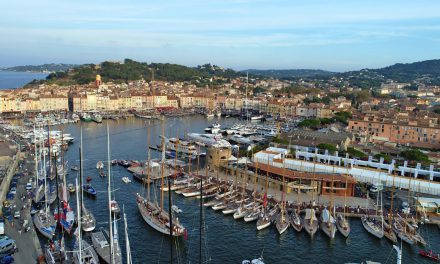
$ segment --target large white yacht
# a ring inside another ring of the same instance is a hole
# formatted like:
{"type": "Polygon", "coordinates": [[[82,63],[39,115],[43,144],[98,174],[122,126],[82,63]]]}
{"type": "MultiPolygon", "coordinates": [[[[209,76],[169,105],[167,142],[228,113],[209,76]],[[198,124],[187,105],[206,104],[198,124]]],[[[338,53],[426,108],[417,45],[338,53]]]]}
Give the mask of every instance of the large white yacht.
{"type": "Polygon", "coordinates": [[[190,133],[189,132],[188,136],[190,139],[200,144],[202,144],[206,146],[221,147],[230,147],[231,145],[228,141],[224,140],[221,135],[208,134],[190,133]]]}

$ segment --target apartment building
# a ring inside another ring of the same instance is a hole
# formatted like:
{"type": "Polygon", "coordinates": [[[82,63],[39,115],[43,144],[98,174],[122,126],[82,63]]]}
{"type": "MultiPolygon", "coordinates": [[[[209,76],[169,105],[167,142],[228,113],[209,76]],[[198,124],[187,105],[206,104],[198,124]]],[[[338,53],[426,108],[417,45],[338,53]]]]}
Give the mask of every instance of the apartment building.
{"type": "Polygon", "coordinates": [[[440,149],[440,127],[438,118],[427,118],[402,120],[381,118],[374,116],[366,116],[362,119],[354,119],[349,121],[348,130],[353,133],[367,137],[370,142],[380,141],[391,142],[409,146],[436,149],[440,149]]]}

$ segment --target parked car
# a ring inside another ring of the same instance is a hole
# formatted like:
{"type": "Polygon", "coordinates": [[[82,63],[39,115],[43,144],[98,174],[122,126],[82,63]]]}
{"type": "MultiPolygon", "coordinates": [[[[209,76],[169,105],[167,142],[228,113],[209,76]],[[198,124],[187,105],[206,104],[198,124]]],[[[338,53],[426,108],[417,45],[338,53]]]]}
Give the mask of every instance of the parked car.
{"type": "Polygon", "coordinates": [[[0,256],[5,256],[13,254],[16,250],[17,249],[16,245],[15,240],[9,239],[1,242],[0,243],[0,256]]]}
{"type": "Polygon", "coordinates": [[[370,192],[376,193],[376,192],[384,190],[383,189],[383,185],[381,184],[372,184],[374,185],[370,188],[370,192]]]}
{"type": "Polygon", "coordinates": [[[5,230],[5,226],[3,218],[1,218],[0,221],[0,235],[4,235],[5,230]]]}
{"type": "Polygon", "coordinates": [[[8,199],[6,200],[13,200],[14,198],[14,194],[10,192],[8,193],[6,198],[8,199]]]}
{"type": "Polygon", "coordinates": [[[11,193],[15,195],[17,192],[16,187],[12,187],[10,190],[10,194],[11,193]]]}
{"type": "Polygon", "coordinates": [[[14,218],[18,218],[17,219],[21,217],[20,211],[18,209],[16,212],[15,210],[14,217],[14,218]]]}

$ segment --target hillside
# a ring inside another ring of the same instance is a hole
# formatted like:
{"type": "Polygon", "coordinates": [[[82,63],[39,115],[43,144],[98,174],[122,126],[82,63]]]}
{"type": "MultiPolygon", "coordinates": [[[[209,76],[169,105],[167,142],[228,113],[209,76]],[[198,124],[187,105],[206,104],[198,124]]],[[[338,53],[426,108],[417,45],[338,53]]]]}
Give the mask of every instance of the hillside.
{"type": "Polygon", "coordinates": [[[5,71],[27,72],[51,72],[62,71],[66,71],[77,66],[78,65],[70,64],[58,64],[53,63],[49,64],[37,65],[33,65],[17,66],[4,68],[0,69],[0,70],[5,71]]]}
{"type": "MultiPolygon", "coordinates": [[[[234,78],[243,74],[230,69],[224,69],[215,65],[207,64],[195,67],[189,67],[177,64],[161,63],[151,63],[137,62],[126,58],[123,63],[115,62],[104,62],[99,65],[87,64],[74,68],[68,72],[58,72],[50,74],[47,78],[47,82],[62,84],[85,84],[94,81],[97,74],[101,75],[104,82],[112,81],[118,83],[144,79],[148,81],[152,79],[152,71],[154,71],[154,76],[155,80],[179,81],[191,81],[197,84],[202,84],[208,82],[211,77],[234,78]]],[[[219,79],[214,81],[221,82],[219,79]]]]}
{"type": "Polygon", "coordinates": [[[426,78],[426,77],[438,82],[440,77],[440,60],[429,60],[411,63],[398,63],[390,66],[374,70],[378,73],[382,75],[386,78],[395,80],[401,82],[409,82],[421,78],[426,78]]]}
{"type": "Polygon", "coordinates": [[[332,72],[322,70],[308,69],[290,69],[276,70],[268,69],[270,70],[266,70],[248,69],[250,70],[245,70],[241,72],[248,72],[251,74],[274,78],[278,79],[299,78],[306,77],[323,76],[327,76],[335,74],[332,72]]]}
{"type": "Polygon", "coordinates": [[[440,60],[427,60],[413,63],[399,63],[382,68],[374,69],[365,69],[358,71],[351,71],[339,74],[336,75],[339,77],[343,77],[357,81],[358,83],[367,82],[374,82],[378,86],[382,82],[384,82],[388,79],[398,82],[414,82],[431,84],[436,85],[440,85],[440,60]]]}

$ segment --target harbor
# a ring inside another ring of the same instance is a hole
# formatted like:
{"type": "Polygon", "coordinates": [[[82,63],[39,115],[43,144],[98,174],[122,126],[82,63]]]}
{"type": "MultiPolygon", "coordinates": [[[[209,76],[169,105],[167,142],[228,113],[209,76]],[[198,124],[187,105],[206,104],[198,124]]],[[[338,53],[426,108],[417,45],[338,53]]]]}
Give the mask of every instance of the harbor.
{"type": "MultiPolygon", "coordinates": [[[[161,191],[161,183],[167,186],[167,175],[172,178],[171,182],[185,181],[186,176],[205,180],[203,204],[214,203],[215,195],[222,194],[216,190],[234,189],[238,200],[242,192],[246,194],[245,203],[249,204],[253,199],[259,203],[258,208],[263,208],[266,194],[268,208],[284,207],[288,219],[294,210],[304,217],[310,208],[314,209],[318,220],[321,216],[321,211],[333,205],[335,214],[349,218],[351,232],[347,239],[337,232],[333,239],[329,239],[324,232],[318,231],[312,238],[304,231],[299,233],[290,227],[280,235],[275,227],[275,223],[258,231],[255,223],[234,219],[237,206],[231,207],[229,216],[222,212],[203,205],[203,258],[207,261],[231,261],[239,263],[244,257],[229,245],[242,249],[249,257],[256,258],[263,256],[268,263],[293,262],[310,254],[330,254],[334,260],[330,263],[372,260],[382,262],[390,255],[395,257],[391,242],[384,239],[378,240],[364,229],[361,219],[363,215],[377,216],[377,199],[356,196],[354,185],[352,191],[339,191],[334,195],[324,193],[332,188],[321,186],[323,172],[313,174],[317,185],[307,181],[307,175],[301,176],[305,180],[301,183],[288,183],[273,175],[278,171],[268,171],[266,159],[259,164],[255,162],[256,154],[236,159],[229,158],[223,164],[215,163],[215,155],[198,147],[197,153],[207,152],[206,156],[180,155],[177,147],[175,156],[165,155],[167,170],[162,174],[154,171],[155,166],[160,167],[163,152],[160,148],[162,142],[162,123],[158,120],[148,123],[136,116],[116,121],[104,119],[103,123],[85,122],[69,123],[52,127],[53,131],[61,131],[74,139],[58,152],[64,154],[64,158],[75,170],[67,169],[66,182],[72,184],[78,175],[75,171],[79,164],[80,131],[83,130],[83,175],[96,191],[94,197],[84,195],[83,202],[96,218],[96,228],[105,227],[108,218],[105,208],[108,184],[107,169],[110,163],[114,194],[113,198],[126,213],[133,263],[142,263],[146,258],[161,262],[169,262],[169,242],[173,243],[176,249],[173,254],[174,261],[195,262],[199,257],[191,248],[199,246],[199,190],[190,191],[176,190],[170,192],[172,203],[179,209],[178,220],[186,230],[180,238],[172,240],[149,226],[140,215],[136,203],[136,193],[145,198],[149,194],[165,211],[168,205],[168,190],[161,191]],[[135,249],[141,245],[144,241],[163,241],[151,245],[151,250],[139,252],[135,249]],[[107,123],[109,127],[110,148],[115,150],[107,163],[106,130],[107,123]],[[280,250],[291,253],[278,258],[280,250]],[[372,258],[370,250],[378,250],[378,254],[372,258]],[[150,175],[150,192],[146,188],[150,175]],[[177,159],[181,161],[179,167],[175,167],[177,159]],[[148,164],[153,168],[148,176],[148,164]],[[229,257],[225,257],[224,251],[230,251],[229,257]],[[141,181],[134,181],[136,173],[141,181]],[[100,160],[103,167],[101,176],[100,167],[100,160]],[[149,156],[152,162],[146,163],[149,156]],[[306,182],[315,188],[307,187],[306,182]],[[354,256],[349,252],[358,252],[354,256]]],[[[235,118],[208,120],[201,115],[182,118],[168,118],[163,122],[166,139],[171,149],[175,138],[185,138],[186,131],[202,132],[220,122],[223,127],[234,127],[241,122],[235,118]]],[[[427,246],[434,249],[439,237],[435,217],[419,226],[420,232],[427,246]]],[[[394,201],[395,211],[393,218],[402,217],[412,223],[414,216],[401,213],[402,203],[408,199],[406,190],[396,190],[394,201]]],[[[403,243],[403,258],[412,259],[424,264],[417,254],[417,246],[403,243]]],[[[125,258],[125,238],[120,238],[121,254],[125,258]]],[[[67,246],[75,244],[74,236],[65,236],[67,246]]],[[[389,197],[384,199],[383,210],[390,204],[389,197]]],[[[90,233],[85,232],[83,238],[91,243],[90,233]]],[[[70,199],[70,207],[76,208],[76,199],[70,199]]],[[[341,176],[335,174],[332,180],[329,172],[329,183],[341,176]]],[[[43,246],[47,243],[46,239],[38,235],[43,246]]],[[[389,215],[384,213],[383,221],[389,221],[389,215]]],[[[123,233],[122,225],[118,224],[119,233],[123,233]]],[[[217,149],[226,147],[222,145],[217,149]]]]}

